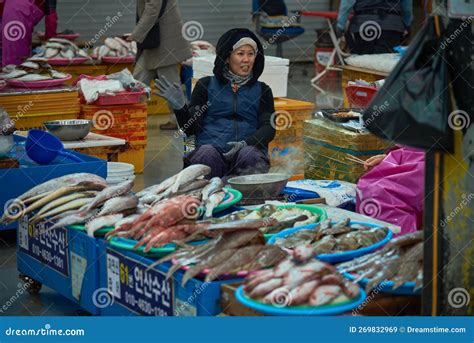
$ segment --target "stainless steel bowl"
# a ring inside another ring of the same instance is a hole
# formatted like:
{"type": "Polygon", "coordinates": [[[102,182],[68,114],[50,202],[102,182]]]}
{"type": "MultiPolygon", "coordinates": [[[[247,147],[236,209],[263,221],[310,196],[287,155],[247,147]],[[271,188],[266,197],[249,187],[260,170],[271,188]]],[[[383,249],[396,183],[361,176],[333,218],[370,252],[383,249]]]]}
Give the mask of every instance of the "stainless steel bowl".
{"type": "Polygon", "coordinates": [[[289,176],[285,174],[269,173],[267,174],[258,174],[234,177],[229,179],[227,182],[231,187],[240,191],[245,199],[271,199],[276,197],[281,194],[288,181],[289,176]]]}
{"type": "Polygon", "coordinates": [[[71,120],[57,120],[44,122],[43,124],[48,130],[50,132],[61,140],[64,141],[71,141],[80,140],[87,136],[90,131],[92,122],[89,120],[79,120],[73,119],[71,120]]]}

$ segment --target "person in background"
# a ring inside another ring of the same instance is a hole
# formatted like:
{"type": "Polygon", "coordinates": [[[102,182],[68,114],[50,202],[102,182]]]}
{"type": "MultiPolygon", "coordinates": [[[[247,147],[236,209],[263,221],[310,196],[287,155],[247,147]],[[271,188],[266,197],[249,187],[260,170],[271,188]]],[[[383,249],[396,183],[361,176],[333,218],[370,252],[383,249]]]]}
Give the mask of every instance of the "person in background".
{"type": "Polygon", "coordinates": [[[213,75],[199,79],[193,91],[190,106],[186,105],[184,97],[177,84],[173,85],[164,78],[157,81],[157,94],[165,98],[172,104],[180,127],[187,136],[196,135],[196,149],[184,157],[184,167],[194,164],[203,164],[211,167],[211,176],[225,177],[268,172],[270,165],[268,157],[268,145],[275,137],[275,129],[271,123],[272,114],[275,112],[272,92],[269,86],[257,80],[264,70],[264,54],[262,45],[254,33],[246,29],[232,29],[225,33],[217,43],[213,75]]]}
{"type": "MultiPolygon", "coordinates": [[[[134,78],[148,85],[154,78],[164,76],[171,82],[180,84],[179,64],[192,56],[191,49],[188,43],[183,36],[182,31],[182,23],[180,11],[176,0],[137,0],[137,15],[138,21],[132,33],[128,39],[137,42],[139,49],[136,63],[133,75],[134,78]],[[156,47],[141,49],[139,45],[156,45],[157,39],[160,43],[156,47]],[[159,33],[154,29],[159,25],[159,33]]],[[[167,124],[160,125],[160,128],[166,130],[173,130],[177,129],[177,125],[175,117],[172,113],[167,124]]]]}
{"type": "Polygon", "coordinates": [[[336,33],[338,37],[342,36],[346,28],[346,23],[352,10],[354,13],[347,31],[345,34],[346,41],[352,54],[371,54],[394,53],[393,48],[400,45],[405,38],[409,36],[413,17],[413,7],[412,0],[341,0],[337,22],[337,26],[336,33]]]}
{"type": "Polygon", "coordinates": [[[13,64],[17,65],[22,63],[31,54],[31,45],[34,27],[45,17],[45,38],[47,39],[56,35],[58,19],[56,9],[57,0],[4,0],[1,30],[2,30],[2,66],[13,64]]]}

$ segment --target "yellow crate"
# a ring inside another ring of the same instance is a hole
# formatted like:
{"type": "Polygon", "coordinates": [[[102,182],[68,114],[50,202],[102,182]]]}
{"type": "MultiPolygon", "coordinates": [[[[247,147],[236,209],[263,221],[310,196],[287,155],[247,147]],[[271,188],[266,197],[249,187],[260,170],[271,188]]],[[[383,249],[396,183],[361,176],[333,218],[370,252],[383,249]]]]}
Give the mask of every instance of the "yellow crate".
{"type": "Polygon", "coordinates": [[[172,112],[169,107],[167,102],[163,98],[158,96],[159,95],[154,94],[154,86],[155,84],[153,79],[151,83],[152,95],[150,100],[148,103],[148,115],[155,115],[168,114],[172,113],[172,112]]]}
{"type": "Polygon", "coordinates": [[[132,147],[118,154],[118,162],[121,162],[133,164],[135,168],[135,173],[142,173],[144,169],[145,163],[145,146],[143,145],[144,146],[132,147]]]}

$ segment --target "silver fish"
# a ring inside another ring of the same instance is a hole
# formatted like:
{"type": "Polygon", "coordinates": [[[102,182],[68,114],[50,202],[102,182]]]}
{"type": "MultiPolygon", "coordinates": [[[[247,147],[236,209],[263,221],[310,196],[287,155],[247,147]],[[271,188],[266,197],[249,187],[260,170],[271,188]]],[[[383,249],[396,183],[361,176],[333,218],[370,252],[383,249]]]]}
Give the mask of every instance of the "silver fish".
{"type": "Polygon", "coordinates": [[[54,191],[61,187],[71,185],[79,185],[79,184],[87,186],[88,184],[92,185],[94,184],[98,186],[98,187],[102,186],[101,190],[107,186],[106,180],[101,177],[97,175],[88,173],[76,173],[62,176],[37,185],[17,198],[23,200],[44,193],[51,191],[54,191]]]}
{"type": "Polygon", "coordinates": [[[219,193],[212,194],[206,202],[205,206],[206,210],[205,213],[204,218],[208,218],[212,217],[212,215],[214,208],[218,206],[225,196],[225,192],[217,192],[219,193]]]}
{"type": "MultiPolygon", "coordinates": [[[[38,212],[35,217],[38,216],[38,217],[52,209],[60,206],[76,199],[85,198],[90,198],[96,194],[93,192],[78,192],[76,193],[70,194],[59,198],[49,203],[43,207],[38,212]]],[[[33,216],[32,221],[34,218],[33,216]]]]}
{"type": "Polygon", "coordinates": [[[106,38],[104,42],[106,46],[113,50],[120,50],[121,46],[121,44],[112,38],[106,38]]]}
{"type": "Polygon", "coordinates": [[[94,232],[106,226],[112,226],[123,218],[123,214],[110,214],[112,215],[101,216],[94,219],[87,223],[86,226],[87,233],[90,237],[94,237],[94,232]]]}
{"type": "Polygon", "coordinates": [[[143,196],[150,194],[159,194],[167,189],[173,185],[176,179],[177,175],[174,175],[170,177],[161,182],[160,184],[151,186],[146,188],[140,192],[139,191],[136,195],[141,198],[143,196]]]}
{"type": "Polygon", "coordinates": [[[92,218],[97,214],[98,210],[91,210],[91,211],[83,213],[83,212],[78,213],[74,213],[60,219],[51,227],[47,230],[54,230],[54,229],[68,226],[76,224],[84,223],[91,218],[92,218]]]}
{"type": "Polygon", "coordinates": [[[138,204],[138,198],[133,195],[125,196],[117,197],[110,199],[105,202],[103,207],[101,211],[99,212],[100,216],[107,216],[105,215],[120,213],[120,212],[136,208],[138,204]]]}
{"type": "Polygon", "coordinates": [[[35,222],[37,222],[42,219],[48,217],[74,209],[77,209],[90,202],[91,198],[80,198],[71,201],[53,209],[39,216],[38,215],[34,221],[35,222]]]}
{"type": "Polygon", "coordinates": [[[10,79],[14,79],[28,74],[26,71],[17,69],[15,69],[8,72],[0,74],[0,79],[6,79],[6,80],[10,79]]]}
{"type": "Polygon", "coordinates": [[[18,77],[17,76],[16,80],[21,81],[27,82],[34,81],[39,81],[48,80],[52,79],[52,77],[48,75],[36,74],[29,74],[18,77]]]}
{"type": "Polygon", "coordinates": [[[114,186],[110,186],[104,189],[99,193],[96,196],[93,202],[89,205],[87,209],[91,209],[97,207],[101,205],[111,198],[123,195],[129,193],[133,187],[134,183],[133,180],[128,180],[118,184],[114,186]]]}
{"type": "Polygon", "coordinates": [[[181,187],[188,184],[193,181],[200,177],[205,176],[211,173],[211,168],[208,166],[200,164],[194,164],[184,169],[180,172],[178,174],[175,182],[171,188],[171,193],[176,193],[179,189],[181,187]]]}
{"type": "Polygon", "coordinates": [[[202,201],[206,201],[209,197],[211,195],[219,191],[223,188],[224,184],[222,180],[218,177],[214,177],[212,178],[211,178],[209,183],[202,191],[202,201]]]}

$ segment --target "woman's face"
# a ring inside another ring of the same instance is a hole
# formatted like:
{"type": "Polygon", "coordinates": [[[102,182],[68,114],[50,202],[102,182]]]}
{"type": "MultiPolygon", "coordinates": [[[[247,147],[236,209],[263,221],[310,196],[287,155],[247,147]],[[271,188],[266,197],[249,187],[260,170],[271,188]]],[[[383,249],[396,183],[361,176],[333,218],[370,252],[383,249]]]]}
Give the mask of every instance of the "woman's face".
{"type": "Polygon", "coordinates": [[[250,74],[253,68],[255,60],[255,53],[253,49],[250,45],[243,45],[243,46],[232,52],[230,56],[227,60],[227,62],[229,65],[229,69],[235,74],[241,76],[246,76],[250,74]]]}

